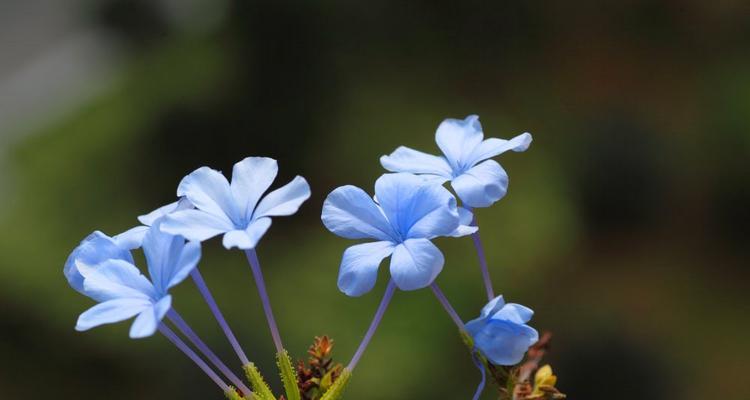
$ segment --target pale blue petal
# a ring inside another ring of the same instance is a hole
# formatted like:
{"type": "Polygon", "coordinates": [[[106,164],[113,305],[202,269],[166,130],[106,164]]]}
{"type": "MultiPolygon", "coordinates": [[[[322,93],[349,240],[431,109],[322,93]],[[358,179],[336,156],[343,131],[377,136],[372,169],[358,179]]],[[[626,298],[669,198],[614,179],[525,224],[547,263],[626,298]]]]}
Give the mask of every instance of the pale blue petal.
{"type": "Polygon", "coordinates": [[[238,230],[227,232],[223,238],[223,244],[226,249],[230,249],[234,247],[244,250],[253,249],[272,224],[271,218],[264,217],[254,221],[244,230],[238,230]]]}
{"type": "Polygon", "coordinates": [[[393,172],[405,172],[419,174],[429,174],[444,177],[448,180],[452,175],[452,168],[444,157],[437,156],[418,151],[407,147],[401,146],[389,155],[385,155],[380,158],[381,165],[387,170],[393,172]]]}
{"type": "Polygon", "coordinates": [[[207,167],[202,167],[183,178],[178,187],[177,192],[177,196],[185,196],[196,208],[205,212],[223,219],[231,221],[236,224],[242,220],[242,216],[233,196],[229,183],[222,173],[207,167]]]}
{"type": "Polygon", "coordinates": [[[181,197],[178,201],[168,204],[157,209],[147,214],[139,216],[138,219],[143,225],[148,226],[153,225],[156,220],[164,216],[173,212],[194,208],[193,204],[185,197],[181,197]]]}
{"type": "Polygon", "coordinates": [[[171,307],[171,296],[166,296],[160,300],[160,301],[148,308],[142,311],[134,321],[131,327],[129,334],[130,338],[135,339],[143,338],[153,335],[156,331],[160,322],[171,307]]]}
{"type": "Polygon", "coordinates": [[[75,328],[78,331],[84,331],[101,325],[119,322],[130,318],[151,307],[151,303],[148,299],[136,298],[118,298],[100,303],[94,306],[80,315],[75,328]]]}
{"type": "Polygon", "coordinates": [[[311,195],[309,183],[302,176],[296,176],[291,182],[273,191],[267,195],[261,200],[251,218],[256,219],[268,216],[286,216],[295,214],[299,208],[311,195]]]}
{"type": "Polygon", "coordinates": [[[386,241],[381,241],[377,242],[367,243],[352,246],[346,249],[342,258],[338,279],[338,286],[341,291],[346,294],[353,297],[360,296],[368,292],[374,287],[377,278],[378,268],[383,259],[391,254],[394,248],[394,244],[386,241]]]}
{"type": "Polygon", "coordinates": [[[538,334],[536,330],[526,325],[519,325],[507,321],[491,320],[480,329],[472,335],[475,345],[493,364],[498,365],[511,366],[519,363],[530,346],[534,344],[538,339],[538,334]]]}
{"type": "Polygon", "coordinates": [[[382,211],[369,195],[359,188],[350,185],[336,188],[329,194],[324,203],[321,218],[323,223],[330,231],[339,236],[351,239],[358,239],[371,238],[388,241],[394,240],[397,236],[382,211]]]}
{"type": "Polygon", "coordinates": [[[508,151],[522,152],[528,149],[532,141],[532,137],[530,133],[524,133],[509,140],[494,138],[490,138],[485,140],[474,149],[469,157],[470,162],[473,164],[477,163],[483,160],[491,158],[508,151]]]}
{"type": "Polygon", "coordinates": [[[110,259],[118,259],[126,261],[132,264],[134,263],[131,253],[127,249],[120,247],[114,239],[101,232],[97,231],[91,234],[82,241],[72,252],[66,261],[63,272],[71,287],[83,294],[83,282],[84,278],[79,271],[78,265],[84,265],[92,268],[104,261],[110,259]]]}
{"type": "Polygon", "coordinates": [[[455,199],[449,191],[440,185],[428,184],[415,175],[406,173],[397,173],[395,174],[384,174],[376,181],[375,188],[377,198],[383,210],[391,223],[400,235],[401,238],[431,238],[452,233],[459,226],[458,213],[455,199]]]}
{"type": "Polygon", "coordinates": [[[506,172],[498,163],[493,160],[487,160],[473,167],[453,180],[451,184],[457,194],[464,204],[473,208],[482,207],[487,207],[504,197],[507,191],[508,183],[508,177],[506,172]]]}
{"type": "Polygon", "coordinates": [[[463,207],[458,207],[459,221],[459,226],[451,233],[447,236],[456,237],[461,237],[472,234],[478,231],[478,227],[473,225],[473,213],[467,209],[463,207]]]}
{"type": "Polygon", "coordinates": [[[99,301],[104,301],[119,298],[140,298],[147,299],[152,298],[157,294],[151,282],[140,272],[137,267],[126,261],[120,260],[107,260],[100,264],[95,268],[82,271],[84,275],[83,289],[83,293],[90,297],[99,301]]]}
{"type": "Polygon", "coordinates": [[[529,321],[532,317],[534,313],[531,309],[522,305],[513,303],[507,303],[505,306],[495,310],[491,317],[493,319],[507,320],[519,324],[523,324],[529,321]]]}
{"type": "Polygon", "coordinates": [[[160,230],[161,220],[157,220],[156,224],[152,227],[144,239],[143,247],[152,281],[158,293],[162,295],[166,294],[167,290],[183,280],[197,264],[201,255],[200,242],[190,242],[186,244],[183,236],[175,236],[160,230]]]}
{"type": "Polygon", "coordinates": [[[476,115],[470,115],[463,120],[455,119],[445,119],[439,126],[436,132],[436,141],[454,171],[459,171],[469,166],[470,156],[476,147],[482,142],[483,136],[482,128],[476,115]]]}
{"type": "Polygon", "coordinates": [[[146,226],[137,226],[113,237],[118,246],[124,249],[134,250],[141,247],[144,237],[149,228],[146,226]]]}
{"type": "Polygon", "coordinates": [[[486,318],[494,314],[504,307],[505,305],[504,299],[502,295],[498,295],[484,306],[481,311],[481,317],[486,318]]]}
{"type": "Polygon", "coordinates": [[[396,247],[391,258],[390,271],[395,283],[400,290],[415,290],[429,286],[441,271],[444,263],[444,259],[443,255],[438,248],[427,239],[408,239],[396,247]]]}
{"type": "Polygon", "coordinates": [[[184,246],[167,285],[167,289],[173,287],[181,282],[196,268],[201,257],[201,246],[200,242],[187,242],[184,246]]]}
{"type": "Polygon", "coordinates": [[[248,157],[234,165],[231,186],[231,190],[239,207],[239,211],[245,220],[250,220],[259,200],[268,189],[276,178],[278,171],[278,166],[277,161],[271,158],[263,157],[248,157]]]}
{"type": "Polygon", "coordinates": [[[232,222],[225,217],[221,217],[198,210],[193,209],[174,212],[166,216],[161,224],[161,229],[165,232],[175,235],[180,235],[191,241],[203,241],[220,234],[236,229],[232,222]]]}

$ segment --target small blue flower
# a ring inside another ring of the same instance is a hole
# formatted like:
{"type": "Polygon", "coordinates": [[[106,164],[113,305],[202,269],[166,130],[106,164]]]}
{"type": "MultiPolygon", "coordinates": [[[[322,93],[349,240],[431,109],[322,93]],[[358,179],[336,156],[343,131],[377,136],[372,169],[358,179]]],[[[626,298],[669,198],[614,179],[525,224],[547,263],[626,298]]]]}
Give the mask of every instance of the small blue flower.
{"type": "Polygon", "coordinates": [[[508,366],[517,364],[522,360],[529,347],[538,341],[538,331],[526,324],[534,314],[532,310],[519,304],[505,303],[502,296],[498,296],[482,308],[480,317],[471,321],[466,324],[466,329],[473,339],[475,347],[479,349],[485,357],[494,364],[508,366]]]}
{"type": "Polygon", "coordinates": [[[290,183],[269,193],[261,199],[273,182],[278,172],[277,160],[263,157],[249,157],[234,165],[231,183],[218,171],[203,166],[184,178],[178,186],[177,195],[185,198],[196,208],[175,211],[168,214],[162,224],[162,229],[167,232],[181,235],[189,240],[202,241],[223,233],[223,245],[228,249],[235,247],[245,250],[253,249],[271,225],[271,217],[293,215],[310,195],[310,188],[306,180],[300,176],[295,177],[290,183]]]}
{"type": "Polygon", "coordinates": [[[375,242],[354,245],[346,249],[343,255],[338,280],[339,290],[350,296],[359,296],[371,290],[376,282],[378,268],[383,259],[391,255],[390,272],[395,283],[401,290],[414,290],[430,285],[442,269],[444,262],[443,253],[429,240],[441,236],[461,236],[475,232],[476,228],[462,225],[455,199],[448,190],[439,185],[431,184],[412,174],[384,174],[375,182],[375,200],[361,189],[350,185],[337,188],[325,200],[321,216],[323,224],[332,232],[342,237],[352,239],[377,239],[375,242]]]}
{"type": "Polygon", "coordinates": [[[530,133],[524,133],[509,140],[490,138],[485,140],[478,116],[470,115],[463,120],[447,119],[440,124],[436,132],[436,141],[444,156],[437,156],[425,153],[404,146],[397,148],[392,154],[380,158],[382,166],[390,172],[407,172],[421,175],[428,179],[442,183],[449,181],[463,204],[473,208],[480,207],[488,207],[506,195],[508,183],[508,176],[504,169],[491,158],[510,150],[517,152],[526,151],[532,140],[530,133]]]}
{"type": "Polygon", "coordinates": [[[77,331],[84,331],[103,324],[114,323],[137,316],[130,329],[130,338],[140,338],[152,335],[156,330],[159,323],[171,307],[171,297],[168,293],[169,289],[184,280],[197,265],[201,255],[200,242],[185,242],[184,238],[168,234],[159,230],[160,220],[147,231],[143,239],[143,248],[151,281],[134,265],[132,256],[128,250],[117,246],[115,240],[99,232],[95,232],[82,242],[73,252],[66,263],[65,274],[72,287],[100,303],[80,315],[76,327],[77,331]]]}

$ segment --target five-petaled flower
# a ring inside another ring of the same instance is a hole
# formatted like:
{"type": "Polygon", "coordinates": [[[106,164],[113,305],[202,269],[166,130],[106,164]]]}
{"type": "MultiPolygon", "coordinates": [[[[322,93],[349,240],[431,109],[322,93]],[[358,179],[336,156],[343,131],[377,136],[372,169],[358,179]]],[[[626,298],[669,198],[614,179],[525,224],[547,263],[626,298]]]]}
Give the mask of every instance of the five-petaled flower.
{"type": "Polygon", "coordinates": [[[498,365],[514,365],[520,362],[530,346],[538,341],[538,331],[526,324],[533,315],[533,310],[521,305],[512,303],[505,304],[502,296],[498,296],[483,307],[480,317],[469,322],[465,326],[467,331],[473,338],[475,347],[492,363],[498,365]]]}
{"type": "Polygon", "coordinates": [[[399,173],[382,175],[376,182],[374,199],[361,189],[351,185],[340,187],[331,192],[324,203],[321,219],[324,225],[332,232],[342,237],[352,239],[377,239],[375,242],[354,245],[346,249],[342,258],[338,280],[339,290],[350,296],[359,296],[371,290],[376,282],[378,268],[382,260],[391,254],[390,273],[397,287],[403,290],[414,290],[430,285],[442,269],[444,262],[443,253],[429,240],[441,236],[460,236],[472,233],[477,229],[461,224],[455,198],[441,185],[431,184],[412,174],[399,173]]]}
{"type": "Polygon", "coordinates": [[[223,245],[228,249],[235,247],[245,250],[253,249],[271,225],[271,217],[292,215],[298,210],[302,203],[310,197],[310,187],[303,177],[297,176],[288,184],[269,193],[261,199],[273,182],[278,172],[277,160],[263,157],[248,157],[234,165],[231,183],[220,172],[207,167],[201,167],[185,177],[178,186],[177,195],[185,198],[196,208],[179,210],[169,213],[162,224],[162,229],[167,232],[181,235],[189,240],[202,241],[223,233],[223,245]]]}
{"type": "Polygon", "coordinates": [[[156,330],[161,320],[171,307],[171,297],[167,291],[182,281],[197,265],[201,255],[200,242],[185,242],[184,237],[171,235],[160,230],[159,226],[161,222],[157,221],[145,234],[142,243],[151,281],[134,264],[132,256],[128,250],[118,245],[116,241],[97,231],[85,239],[73,252],[66,263],[64,272],[71,286],[75,289],[100,303],[80,315],[75,330],[84,331],[100,325],[122,321],[137,316],[130,329],[130,338],[140,338],[152,335],[156,330]]]}
{"type": "Polygon", "coordinates": [[[479,207],[488,207],[506,195],[508,183],[508,175],[499,163],[490,159],[507,151],[523,152],[528,148],[533,138],[529,133],[524,133],[509,140],[490,138],[485,141],[478,115],[470,115],[463,120],[447,119],[440,124],[436,132],[436,141],[444,156],[436,156],[402,146],[389,155],[382,156],[380,160],[383,167],[389,171],[419,174],[428,179],[442,183],[449,181],[464,205],[474,208],[479,207]]]}

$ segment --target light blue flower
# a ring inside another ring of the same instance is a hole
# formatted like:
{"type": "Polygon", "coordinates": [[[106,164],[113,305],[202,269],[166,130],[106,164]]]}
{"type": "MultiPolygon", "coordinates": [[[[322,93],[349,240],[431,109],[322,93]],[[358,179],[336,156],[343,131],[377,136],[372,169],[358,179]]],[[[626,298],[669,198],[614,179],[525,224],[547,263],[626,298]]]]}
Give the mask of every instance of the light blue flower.
{"type": "Polygon", "coordinates": [[[171,306],[171,297],[167,291],[185,279],[197,265],[201,255],[200,242],[185,242],[184,238],[163,232],[159,228],[160,222],[158,221],[148,230],[143,239],[143,248],[151,281],[134,265],[131,253],[125,249],[112,247],[116,242],[97,231],[83,241],[81,245],[73,251],[66,264],[65,273],[72,287],[100,303],[80,315],[75,328],[79,331],[84,331],[103,324],[114,323],[136,317],[129,332],[130,338],[140,338],[152,335],[171,306]]]}
{"type": "Polygon", "coordinates": [[[402,146],[389,155],[382,156],[380,160],[383,167],[389,171],[419,174],[428,179],[442,183],[449,181],[464,205],[474,208],[479,207],[488,207],[506,195],[508,183],[508,176],[504,169],[491,158],[510,150],[517,152],[526,151],[532,140],[530,133],[524,133],[509,140],[490,138],[485,141],[478,115],[470,115],[463,120],[455,119],[446,119],[439,126],[436,132],[436,142],[444,155],[436,156],[402,146]]]}
{"type": "Polygon", "coordinates": [[[249,157],[234,165],[231,183],[218,171],[203,166],[185,177],[178,186],[177,195],[185,198],[196,208],[175,211],[168,214],[162,224],[162,229],[169,233],[182,235],[189,240],[202,241],[223,233],[223,245],[228,249],[235,247],[245,250],[254,248],[271,225],[271,217],[293,215],[310,195],[310,187],[303,177],[297,176],[288,184],[269,193],[261,198],[271,185],[277,175],[278,169],[276,160],[263,157],[249,157]]]}
{"type": "Polygon", "coordinates": [[[529,347],[538,341],[538,331],[526,324],[534,314],[532,310],[519,304],[505,303],[502,296],[498,296],[482,308],[480,317],[471,321],[466,324],[466,329],[473,339],[475,347],[490,361],[494,364],[508,366],[517,364],[522,360],[529,347]]]}
{"type": "Polygon", "coordinates": [[[429,240],[441,236],[460,236],[473,233],[476,228],[461,225],[455,198],[442,186],[428,183],[413,174],[384,174],[375,183],[375,200],[361,189],[350,185],[337,188],[325,200],[321,216],[323,224],[332,232],[342,237],[352,239],[374,239],[378,241],[350,246],[345,251],[341,262],[338,284],[340,290],[350,296],[359,296],[371,290],[376,282],[378,268],[383,259],[391,255],[390,272],[395,283],[401,290],[414,290],[430,285],[442,269],[444,262],[443,253],[429,240]]]}

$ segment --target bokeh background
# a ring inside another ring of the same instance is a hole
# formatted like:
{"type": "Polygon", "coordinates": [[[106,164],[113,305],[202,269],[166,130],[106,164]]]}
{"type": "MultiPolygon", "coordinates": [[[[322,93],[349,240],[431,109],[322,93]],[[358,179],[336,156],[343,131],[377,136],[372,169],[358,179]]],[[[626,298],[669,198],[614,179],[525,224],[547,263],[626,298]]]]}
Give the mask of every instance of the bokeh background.
{"type": "MultiPolygon", "coordinates": [[[[92,303],[68,287],[61,270],[68,253],[93,229],[116,234],[136,224],[136,216],[172,200],[180,177],[205,164],[229,172],[233,163],[249,155],[267,155],[280,160],[280,184],[300,173],[310,181],[314,195],[293,218],[277,218],[258,248],[278,321],[289,350],[298,359],[316,334],[334,336],[338,361],[347,362],[365,331],[386,283],[385,267],[374,292],[355,300],[337,292],[336,277],[341,253],[351,242],[327,233],[318,220],[323,199],[336,185],[353,184],[369,189],[382,171],[377,158],[402,144],[435,153],[434,130],[442,118],[479,114],[487,136],[508,138],[527,130],[535,134],[531,150],[499,157],[512,178],[507,198],[478,214],[496,288],[506,299],[535,308],[534,327],[555,332],[549,359],[559,376],[559,387],[573,399],[749,399],[746,375],[750,358],[748,288],[750,221],[750,5],[746,0],[698,1],[418,1],[348,2],[176,0],[29,1],[5,0],[0,6],[0,398],[113,399],[221,399],[213,384],[161,336],[135,341],[127,338],[128,323],[77,334],[73,329],[77,315],[92,303]]],[[[429,291],[399,292],[350,384],[348,399],[469,399],[479,378],[451,323],[429,291]]],[[[202,271],[244,347],[277,388],[271,343],[250,271],[239,251],[226,252],[217,239],[205,244],[202,271]]],[[[470,239],[438,240],[448,262],[438,281],[464,319],[474,318],[483,304],[483,290],[470,239]]],[[[236,359],[190,281],[175,289],[176,307],[227,362],[236,359]]]]}

